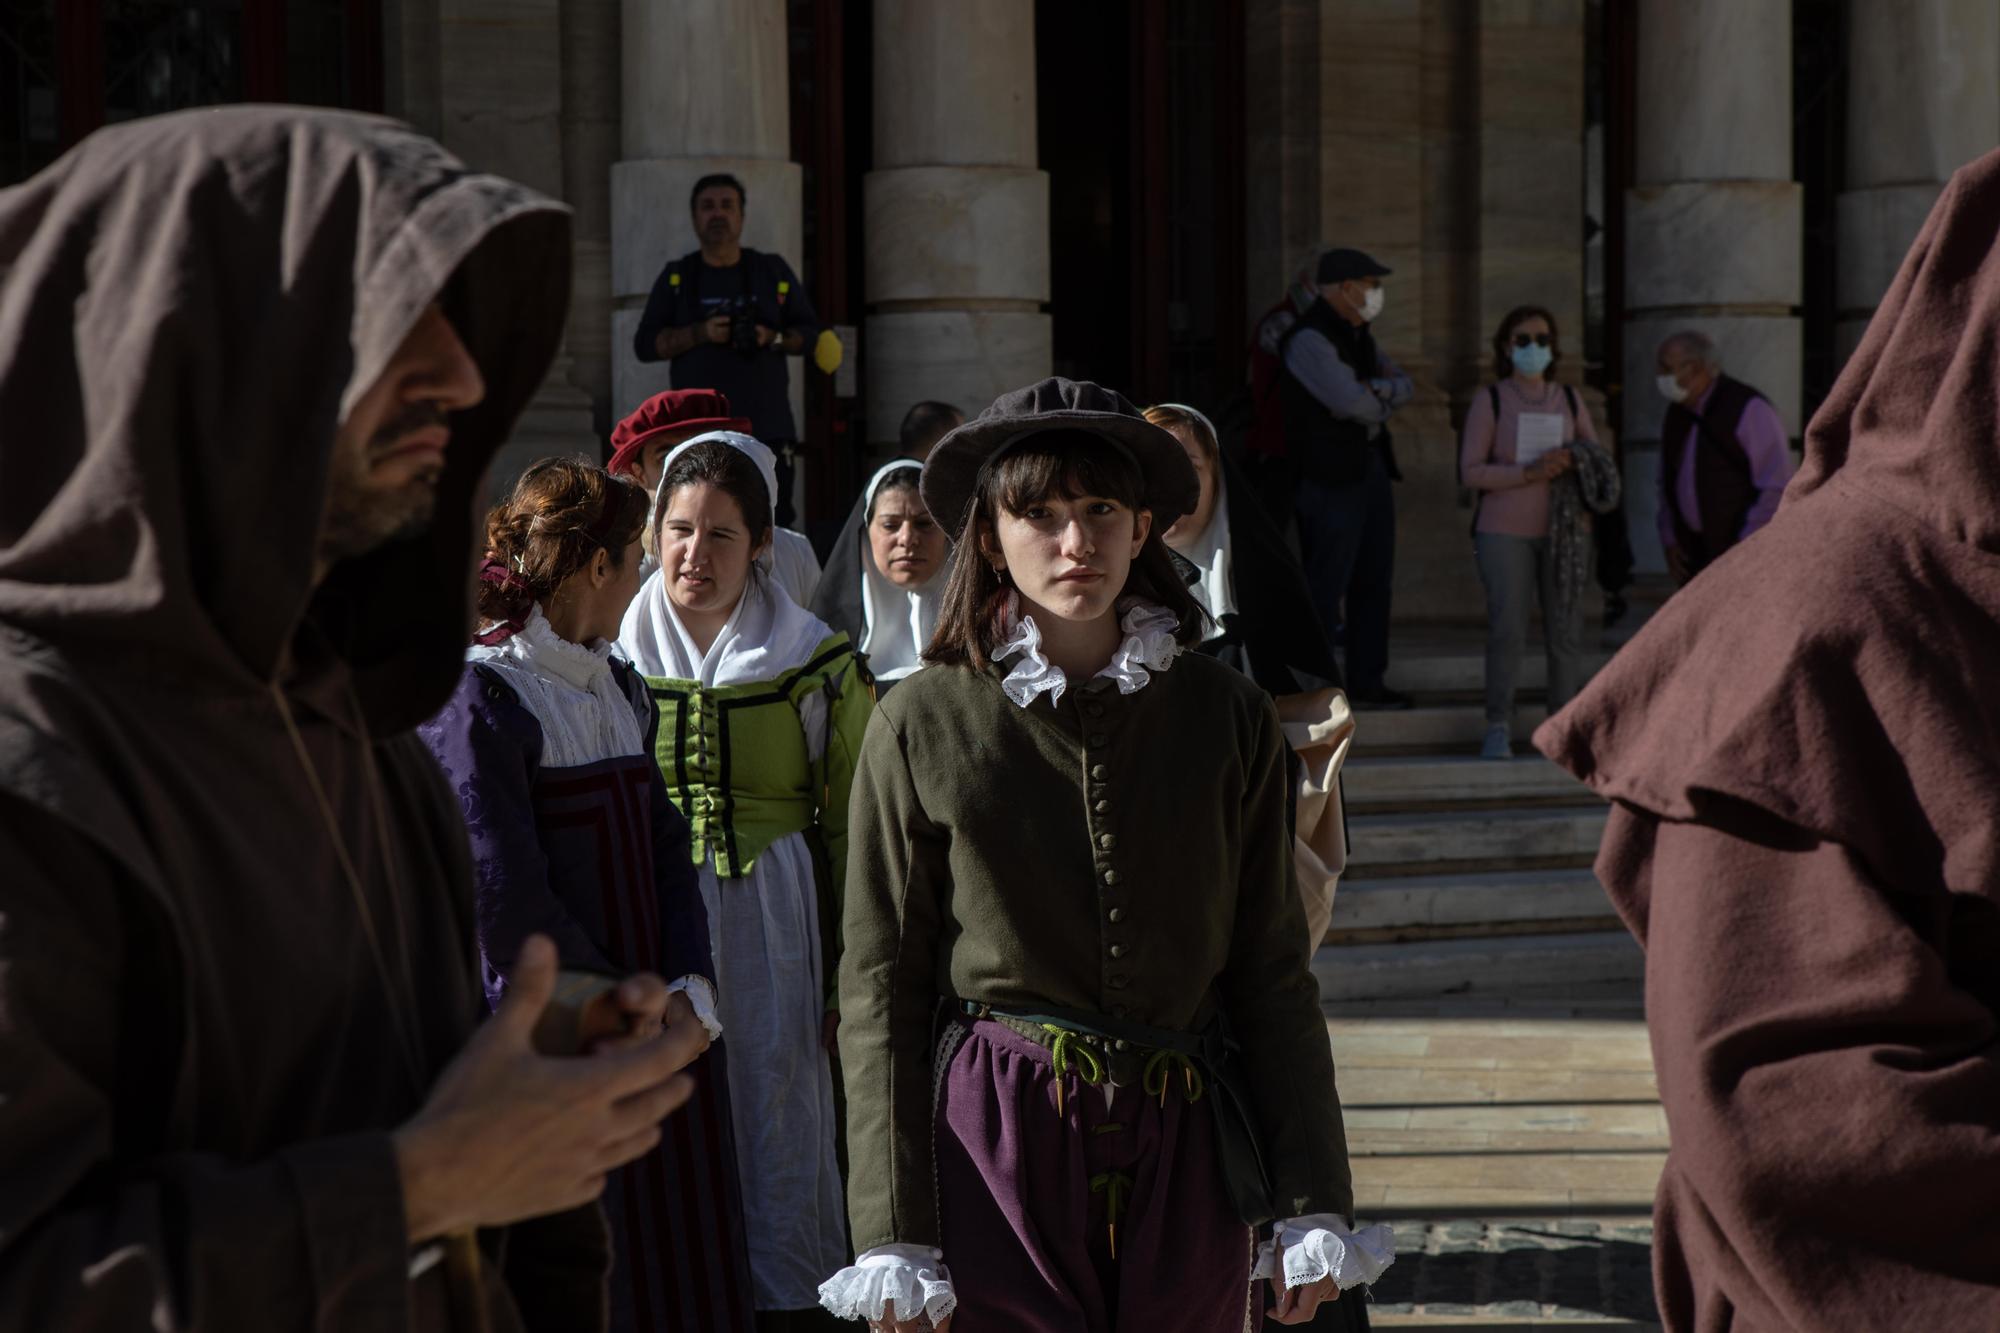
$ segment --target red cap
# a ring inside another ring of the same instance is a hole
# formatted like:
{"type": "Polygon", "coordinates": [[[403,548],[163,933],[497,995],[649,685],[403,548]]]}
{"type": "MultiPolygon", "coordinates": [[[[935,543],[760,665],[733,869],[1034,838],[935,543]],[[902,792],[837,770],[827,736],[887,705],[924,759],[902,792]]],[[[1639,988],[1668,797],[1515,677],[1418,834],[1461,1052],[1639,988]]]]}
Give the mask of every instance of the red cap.
{"type": "Polygon", "coordinates": [[[610,436],[614,451],[607,468],[615,476],[638,464],[644,444],[662,434],[694,431],[727,430],[750,434],[751,422],[733,415],[727,397],[712,389],[667,390],[651,397],[615,426],[610,436]]]}

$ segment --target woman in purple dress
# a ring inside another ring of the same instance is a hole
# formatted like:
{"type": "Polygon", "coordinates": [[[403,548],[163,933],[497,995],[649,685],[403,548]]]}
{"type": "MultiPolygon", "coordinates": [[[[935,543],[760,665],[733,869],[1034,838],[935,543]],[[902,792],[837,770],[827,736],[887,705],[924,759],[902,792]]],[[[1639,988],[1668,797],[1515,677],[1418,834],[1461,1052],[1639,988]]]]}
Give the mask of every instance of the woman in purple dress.
{"type": "MultiPolygon", "coordinates": [[[[622,615],[640,584],[640,532],[649,506],[643,490],[581,460],[551,459],[533,466],[489,517],[479,605],[483,623],[459,687],[444,710],[421,729],[464,807],[476,865],[479,944],[487,997],[497,1003],[522,941],[538,932],[556,940],[564,968],[613,975],[650,970],[671,979],[669,1022],[699,1022],[718,1039],[706,916],[693,871],[689,827],[668,799],[652,756],[656,711],[642,679],[611,649],[622,615]]],[[[699,1082],[695,1099],[665,1125],[661,1145],[608,1179],[604,1202],[613,1235],[612,1328],[620,1333],[751,1331],[754,1317],[720,1040],[691,1069],[699,1082]]]]}

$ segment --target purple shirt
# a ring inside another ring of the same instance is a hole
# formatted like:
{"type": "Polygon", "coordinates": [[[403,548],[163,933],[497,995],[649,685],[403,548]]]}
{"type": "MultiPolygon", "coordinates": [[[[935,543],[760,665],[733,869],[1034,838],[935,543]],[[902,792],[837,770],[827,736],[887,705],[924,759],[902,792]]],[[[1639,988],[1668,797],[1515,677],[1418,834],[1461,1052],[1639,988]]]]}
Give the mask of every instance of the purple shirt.
{"type": "MultiPolygon", "coordinates": [[[[1788,433],[1774,407],[1762,397],[1754,397],[1744,409],[1737,430],[1737,437],[1747,455],[1757,496],[1747,514],[1737,540],[1746,539],[1771,520],[1794,471],[1788,433]]],[[[1696,488],[1696,456],[1701,443],[1699,425],[1689,424],[1689,438],[1684,442],[1679,475],[1673,479],[1674,504],[1668,504],[1668,480],[1662,470],[1658,528],[1663,547],[1670,550],[1678,546],[1674,525],[1674,511],[1677,505],[1682,521],[1696,532],[1703,531],[1696,488]]],[[[1713,392],[1714,384],[1688,407],[1697,415],[1703,413],[1713,392]]]]}

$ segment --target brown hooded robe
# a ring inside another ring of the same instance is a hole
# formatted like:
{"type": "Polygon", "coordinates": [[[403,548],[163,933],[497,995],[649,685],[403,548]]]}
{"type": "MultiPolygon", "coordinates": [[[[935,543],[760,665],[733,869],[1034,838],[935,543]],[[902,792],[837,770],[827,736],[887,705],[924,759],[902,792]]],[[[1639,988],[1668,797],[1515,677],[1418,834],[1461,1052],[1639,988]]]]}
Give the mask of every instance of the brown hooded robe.
{"type": "Polygon", "coordinates": [[[2000,1330],[2000,245],[2000,153],[1963,169],[1950,183],[1807,437],[1807,460],[1773,524],[1695,579],[1536,742],[1616,804],[1597,870],[1647,954],[1647,1018],[1673,1142],[1657,1201],[1656,1281],[1667,1327],[1711,1333],[1783,1330],[2000,1330]]]}
{"type": "MultiPolygon", "coordinates": [[[[566,210],[511,183],[469,172],[434,144],[388,120],[291,108],[230,108],[170,116],[105,130],[0,201],[0,1329],[30,1330],[440,1330],[452,1327],[441,1268],[413,1282],[391,1129],[414,1113],[480,1013],[462,814],[410,728],[445,700],[462,669],[481,474],[554,356],[568,299],[566,210]],[[456,417],[430,532],[340,564],[314,595],[312,571],[334,429],[431,301],[440,299],[485,376],[486,401],[456,417]],[[371,960],[357,903],[274,697],[283,688],[388,954],[388,980],[371,960]],[[403,1056],[394,1011],[416,1038],[418,1071],[403,1056]]],[[[492,1329],[601,1327],[605,1247],[594,1209],[491,1238],[486,1287],[492,1329]]]]}

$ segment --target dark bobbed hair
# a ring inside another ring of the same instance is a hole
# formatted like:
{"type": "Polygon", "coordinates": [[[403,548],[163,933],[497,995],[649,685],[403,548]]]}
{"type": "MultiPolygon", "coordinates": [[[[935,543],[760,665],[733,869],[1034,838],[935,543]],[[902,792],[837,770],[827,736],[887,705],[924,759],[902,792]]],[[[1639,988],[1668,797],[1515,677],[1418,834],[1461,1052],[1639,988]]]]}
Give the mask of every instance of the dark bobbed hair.
{"type": "Polygon", "coordinates": [[[667,467],[661,479],[658,506],[654,519],[655,531],[666,515],[669,498],[682,487],[697,483],[711,484],[735,499],[743,513],[752,550],[761,546],[772,525],[771,500],[761,470],[747,454],[721,441],[703,441],[687,447],[667,467]]]}
{"type": "Polygon", "coordinates": [[[913,456],[932,447],[947,433],[965,418],[963,412],[954,405],[934,400],[916,402],[906,414],[899,429],[899,443],[903,453],[913,456]]]}
{"type": "MultiPolygon", "coordinates": [[[[937,627],[923,655],[926,663],[984,668],[1003,633],[1003,616],[1012,580],[992,568],[977,544],[981,533],[994,533],[999,513],[1018,514],[1057,495],[1073,500],[1089,496],[1115,501],[1136,514],[1142,506],[1143,476],[1131,456],[1100,436],[1079,431],[1057,431],[1029,437],[987,468],[973,501],[973,511],[963,539],[973,547],[955,559],[943,597],[937,627]]],[[[1165,607],[1177,619],[1176,638],[1186,648],[1198,643],[1204,630],[1203,614],[1184,583],[1161,537],[1166,525],[1156,518],[1118,596],[1136,596],[1165,607]]]]}
{"type": "Polygon", "coordinates": [[[873,523],[877,504],[884,494],[893,491],[909,491],[919,493],[922,473],[921,465],[910,461],[904,466],[896,468],[885,476],[869,500],[865,516],[866,523],[873,523]]]}
{"type": "Polygon", "coordinates": [[[693,186],[690,192],[688,205],[692,216],[696,202],[703,191],[711,188],[722,187],[732,188],[738,195],[739,211],[743,211],[747,206],[747,192],[742,182],[734,174],[722,173],[701,176],[693,186]]]}
{"type": "Polygon", "coordinates": [[[1505,379],[1514,373],[1511,355],[1511,338],[1519,325],[1533,318],[1542,318],[1549,327],[1551,360],[1543,375],[1550,378],[1561,359],[1559,329],[1555,316],[1547,308],[1535,305],[1522,305],[1511,309],[1503,318],[1493,338],[1494,372],[1496,379],[1505,379]]]}
{"type": "Polygon", "coordinates": [[[510,495],[489,512],[486,530],[487,552],[515,576],[504,583],[481,581],[478,593],[478,612],[487,622],[523,621],[532,602],[544,602],[573,574],[587,566],[597,551],[604,550],[615,568],[622,568],[631,542],[637,539],[646,521],[647,499],[644,489],[582,458],[549,458],[534,464],[517,480],[510,495]]]}

